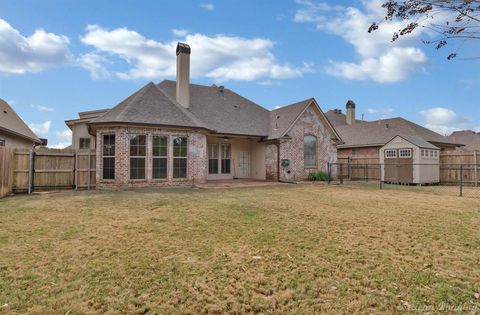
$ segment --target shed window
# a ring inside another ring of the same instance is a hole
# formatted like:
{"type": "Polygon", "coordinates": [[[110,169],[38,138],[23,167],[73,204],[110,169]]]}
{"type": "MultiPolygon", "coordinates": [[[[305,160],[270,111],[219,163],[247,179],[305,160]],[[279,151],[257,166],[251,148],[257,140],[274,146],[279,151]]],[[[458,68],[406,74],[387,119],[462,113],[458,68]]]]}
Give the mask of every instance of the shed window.
{"type": "Polygon", "coordinates": [[[115,134],[103,134],[102,149],[102,163],[103,161],[102,169],[103,167],[102,174],[102,179],[110,180],[115,178],[115,134]]]}
{"type": "Polygon", "coordinates": [[[430,157],[434,157],[434,151],[432,150],[430,150],[430,157]]]}
{"type": "Polygon", "coordinates": [[[396,158],[397,156],[397,150],[385,150],[385,158],[396,158]]]}
{"type": "Polygon", "coordinates": [[[163,179],[167,178],[167,172],[168,158],[167,160],[168,152],[168,136],[152,136],[152,179],[163,179]]]}
{"type": "Polygon", "coordinates": [[[438,157],[438,151],[435,150],[434,152],[434,156],[435,158],[438,157]]]}
{"type": "Polygon", "coordinates": [[[177,137],[173,139],[173,178],[187,178],[187,137],[177,137]]]}
{"type": "Polygon", "coordinates": [[[130,179],[145,179],[146,175],[146,135],[130,135],[130,179]]]}
{"type": "Polygon", "coordinates": [[[412,156],[412,150],[410,149],[401,149],[400,148],[399,153],[400,158],[411,158],[412,156]]]}
{"type": "Polygon", "coordinates": [[[90,149],[90,140],[91,142],[90,138],[80,138],[79,141],[79,148],[82,149],[90,149]]]}
{"type": "Polygon", "coordinates": [[[4,139],[0,139],[0,146],[5,146],[5,140],[4,139]]]}
{"type": "Polygon", "coordinates": [[[304,167],[315,167],[317,164],[317,153],[316,155],[317,138],[314,136],[310,135],[306,135],[304,138],[304,167]]]}

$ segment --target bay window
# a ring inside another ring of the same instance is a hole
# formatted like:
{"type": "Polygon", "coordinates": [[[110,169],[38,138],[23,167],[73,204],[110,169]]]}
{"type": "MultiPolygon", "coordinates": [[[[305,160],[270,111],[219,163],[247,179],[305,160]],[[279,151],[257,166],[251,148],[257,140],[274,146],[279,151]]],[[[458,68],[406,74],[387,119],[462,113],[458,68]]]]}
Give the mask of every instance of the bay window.
{"type": "Polygon", "coordinates": [[[168,159],[168,136],[152,136],[152,179],[167,179],[168,159]]]}
{"type": "Polygon", "coordinates": [[[139,179],[146,179],[146,135],[130,135],[130,179],[134,180],[139,179]]]}
{"type": "Polygon", "coordinates": [[[173,178],[187,178],[187,137],[177,137],[173,139],[173,178]]]}
{"type": "Polygon", "coordinates": [[[102,178],[106,180],[113,180],[115,177],[115,134],[104,134],[102,138],[102,178]]]}

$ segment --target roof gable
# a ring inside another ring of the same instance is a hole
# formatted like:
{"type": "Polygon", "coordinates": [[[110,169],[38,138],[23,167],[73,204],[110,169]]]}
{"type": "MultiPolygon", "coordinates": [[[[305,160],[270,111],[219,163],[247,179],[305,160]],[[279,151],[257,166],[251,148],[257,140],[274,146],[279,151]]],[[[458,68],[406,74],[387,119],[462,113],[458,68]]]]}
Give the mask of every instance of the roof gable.
{"type": "Polygon", "coordinates": [[[40,144],[41,141],[34,133],[9,105],[6,101],[0,99],[0,128],[6,131],[21,137],[31,140],[36,143],[40,144]]]}
{"type": "Polygon", "coordinates": [[[195,117],[180,105],[173,101],[160,89],[151,82],[130,96],[113,108],[101,116],[91,121],[90,124],[113,123],[128,123],[154,125],[177,126],[187,127],[206,128],[204,124],[195,117]]]}
{"type": "Polygon", "coordinates": [[[439,148],[421,138],[413,136],[407,135],[397,135],[394,137],[386,143],[384,144],[386,145],[398,138],[401,138],[406,141],[420,148],[427,149],[434,149],[439,150],[439,148]]]}

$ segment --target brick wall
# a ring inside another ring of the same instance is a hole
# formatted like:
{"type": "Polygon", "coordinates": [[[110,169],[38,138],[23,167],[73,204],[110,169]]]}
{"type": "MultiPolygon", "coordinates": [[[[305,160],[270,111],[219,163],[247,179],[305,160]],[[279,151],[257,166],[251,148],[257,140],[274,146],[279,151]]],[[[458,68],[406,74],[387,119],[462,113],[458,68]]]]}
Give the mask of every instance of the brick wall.
{"type": "Polygon", "coordinates": [[[351,157],[373,158],[378,158],[379,156],[379,151],[380,147],[366,147],[364,148],[339,148],[338,151],[338,157],[339,159],[351,157]]]}
{"type": "Polygon", "coordinates": [[[97,143],[96,151],[97,153],[97,164],[96,180],[97,188],[119,188],[142,187],[156,186],[161,187],[168,186],[191,185],[198,183],[202,183],[206,182],[207,170],[206,135],[201,133],[187,130],[132,127],[109,127],[107,128],[99,128],[96,135],[97,143]],[[146,174],[146,179],[138,180],[130,180],[129,165],[130,160],[129,153],[129,134],[142,134],[147,135],[146,174]],[[152,149],[151,144],[153,135],[161,135],[168,136],[168,162],[167,179],[152,179],[152,149]],[[187,179],[174,179],[172,170],[173,160],[173,138],[176,136],[186,136],[188,140],[187,167],[187,179]],[[115,134],[115,180],[102,180],[103,161],[102,156],[102,143],[104,134],[115,134]]]}
{"type": "MultiPolygon", "coordinates": [[[[280,141],[280,159],[290,159],[290,167],[284,167],[280,166],[280,179],[288,181],[298,181],[306,178],[309,172],[321,170],[327,172],[329,162],[335,162],[337,158],[337,153],[336,144],[332,141],[330,132],[320,119],[314,107],[310,106],[299,118],[295,124],[288,133],[291,139],[280,141]],[[304,168],[304,137],[307,135],[312,135],[317,137],[317,167],[309,168],[304,168]]],[[[277,147],[273,144],[267,145],[266,156],[266,165],[267,179],[277,179],[277,147]]]]}

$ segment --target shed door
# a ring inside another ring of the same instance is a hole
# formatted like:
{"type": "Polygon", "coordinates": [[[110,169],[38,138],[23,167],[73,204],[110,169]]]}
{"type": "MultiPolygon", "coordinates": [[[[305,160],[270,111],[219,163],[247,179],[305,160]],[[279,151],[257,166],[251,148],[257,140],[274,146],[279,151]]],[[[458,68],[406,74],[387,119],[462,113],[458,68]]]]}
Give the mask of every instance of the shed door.
{"type": "Polygon", "coordinates": [[[385,170],[384,181],[388,182],[404,184],[408,184],[413,183],[413,150],[410,148],[405,148],[401,149],[385,149],[384,153],[385,157],[385,170]]]}
{"type": "Polygon", "coordinates": [[[238,176],[238,178],[248,178],[249,176],[249,152],[247,151],[240,151],[239,154],[238,176]]]}

